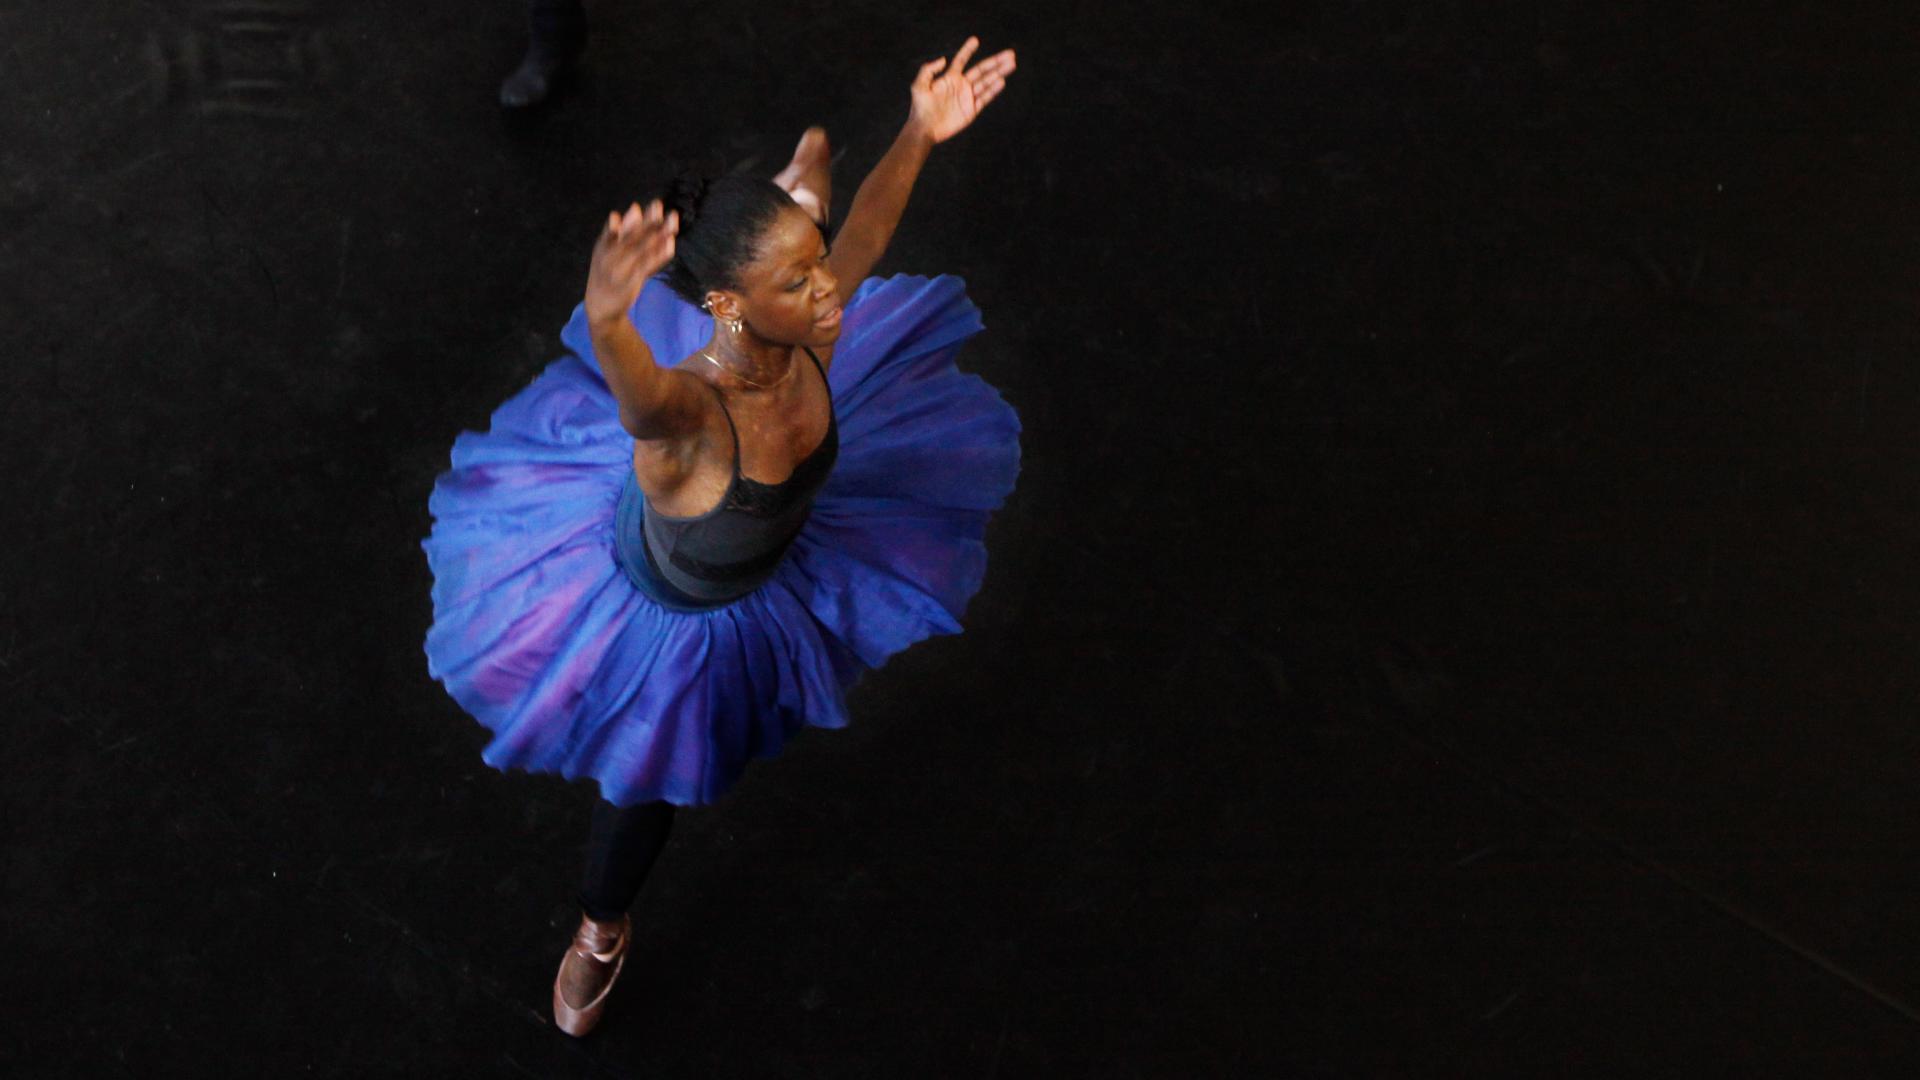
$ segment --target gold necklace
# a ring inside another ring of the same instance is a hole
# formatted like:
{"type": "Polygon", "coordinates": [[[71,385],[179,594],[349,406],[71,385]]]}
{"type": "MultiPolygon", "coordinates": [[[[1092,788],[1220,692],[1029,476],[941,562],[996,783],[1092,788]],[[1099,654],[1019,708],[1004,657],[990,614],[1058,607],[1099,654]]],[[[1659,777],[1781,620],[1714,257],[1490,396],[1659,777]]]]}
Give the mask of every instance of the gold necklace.
{"type": "Polygon", "coordinates": [[[788,370],[779,378],[770,383],[760,383],[748,378],[723,364],[705,350],[701,350],[695,355],[707,360],[721,371],[741,380],[751,386],[764,390],[770,389],[780,385],[790,378],[795,368],[790,352],[788,370]]]}

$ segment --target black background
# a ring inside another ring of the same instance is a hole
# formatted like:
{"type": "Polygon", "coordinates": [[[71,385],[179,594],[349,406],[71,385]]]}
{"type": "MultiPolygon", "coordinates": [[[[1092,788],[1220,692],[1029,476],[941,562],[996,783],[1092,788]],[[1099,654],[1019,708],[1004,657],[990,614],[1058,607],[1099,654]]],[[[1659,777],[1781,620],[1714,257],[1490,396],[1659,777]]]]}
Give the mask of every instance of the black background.
{"type": "Polygon", "coordinates": [[[0,1],[0,614],[6,748],[2,1066],[12,1075],[874,1076],[1909,1075],[1920,1065],[1915,633],[1916,60],[1910,13],[1892,5],[1333,1],[1284,5],[600,3],[583,79],[555,109],[508,118],[492,96],[525,39],[512,1],[29,3],[0,1]],[[835,135],[841,207],[904,115],[913,67],[973,32],[1021,56],[1007,93],[929,163],[884,271],[963,274],[990,327],[962,357],[1021,411],[1026,462],[965,635],[918,646],[856,690],[852,730],[809,736],[682,825],[640,903],[640,944],[600,1034],[574,1043],[546,1022],[590,790],[482,766],[483,734],[424,673],[426,495],[451,443],[554,356],[598,220],[692,159],[773,172],[808,122],[835,135]]]}

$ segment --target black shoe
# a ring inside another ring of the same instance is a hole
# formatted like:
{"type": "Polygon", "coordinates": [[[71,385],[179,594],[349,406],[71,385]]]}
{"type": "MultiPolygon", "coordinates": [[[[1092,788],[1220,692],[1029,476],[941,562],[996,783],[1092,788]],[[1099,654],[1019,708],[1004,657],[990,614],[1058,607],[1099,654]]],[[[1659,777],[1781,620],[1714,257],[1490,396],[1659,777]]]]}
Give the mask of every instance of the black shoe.
{"type": "Polygon", "coordinates": [[[539,104],[547,99],[571,72],[581,52],[581,45],[534,39],[520,64],[501,84],[499,98],[501,105],[508,108],[523,108],[539,104]]]}

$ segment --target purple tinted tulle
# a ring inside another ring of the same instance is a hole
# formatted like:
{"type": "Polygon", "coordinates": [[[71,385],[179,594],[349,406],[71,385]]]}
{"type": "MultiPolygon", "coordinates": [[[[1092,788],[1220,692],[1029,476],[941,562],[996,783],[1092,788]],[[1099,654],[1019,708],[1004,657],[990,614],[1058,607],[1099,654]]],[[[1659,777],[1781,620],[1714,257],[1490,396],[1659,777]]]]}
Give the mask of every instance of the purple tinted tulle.
{"type": "MultiPolygon", "coordinates": [[[[953,366],[958,347],[983,326],[957,277],[867,280],[848,304],[830,375],[841,440],[838,463],[786,560],[765,587],[726,607],[693,615],[666,610],[633,589],[615,559],[612,522],[633,449],[602,378],[579,310],[562,334],[571,351],[495,412],[489,432],[461,434],[429,501],[435,525],[423,544],[433,573],[434,621],[425,641],[430,671],[495,736],[482,755],[489,765],[596,779],[604,796],[619,805],[658,799],[689,805],[717,799],[752,758],[773,755],[800,726],[841,727],[847,722],[843,694],[861,672],[933,633],[951,633],[984,576],[986,520],[1012,490],[1019,466],[1018,417],[989,385],[953,366]]],[[[656,281],[634,306],[633,321],[663,363],[686,356],[709,339],[711,320],[656,281]]]]}

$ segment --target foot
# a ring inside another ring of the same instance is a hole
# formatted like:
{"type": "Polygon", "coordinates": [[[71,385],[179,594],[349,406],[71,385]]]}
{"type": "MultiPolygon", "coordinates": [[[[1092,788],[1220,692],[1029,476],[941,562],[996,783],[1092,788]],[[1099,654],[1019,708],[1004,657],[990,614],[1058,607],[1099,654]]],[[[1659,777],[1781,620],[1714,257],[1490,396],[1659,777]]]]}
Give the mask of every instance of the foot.
{"type": "Polygon", "coordinates": [[[546,100],[570,72],[581,50],[577,44],[535,38],[519,66],[505,79],[500,88],[499,99],[502,106],[510,108],[523,108],[538,104],[546,100]]]}
{"type": "Polygon", "coordinates": [[[585,916],[561,964],[554,985],[552,1003],[556,1026],[566,1033],[577,1037],[587,1035],[598,1022],[604,1010],[608,996],[623,967],[631,937],[631,920],[625,916],[616,921],[598,921],[585,916]]]}
{"type": "Polygon", "coordinates": [[[820,227],[827,227],[831,195],[831,151],[826,131],[818,126],[807,129],[800,140],[790,163],[772,179],[775,184],[788,192],[820,227]]]}

